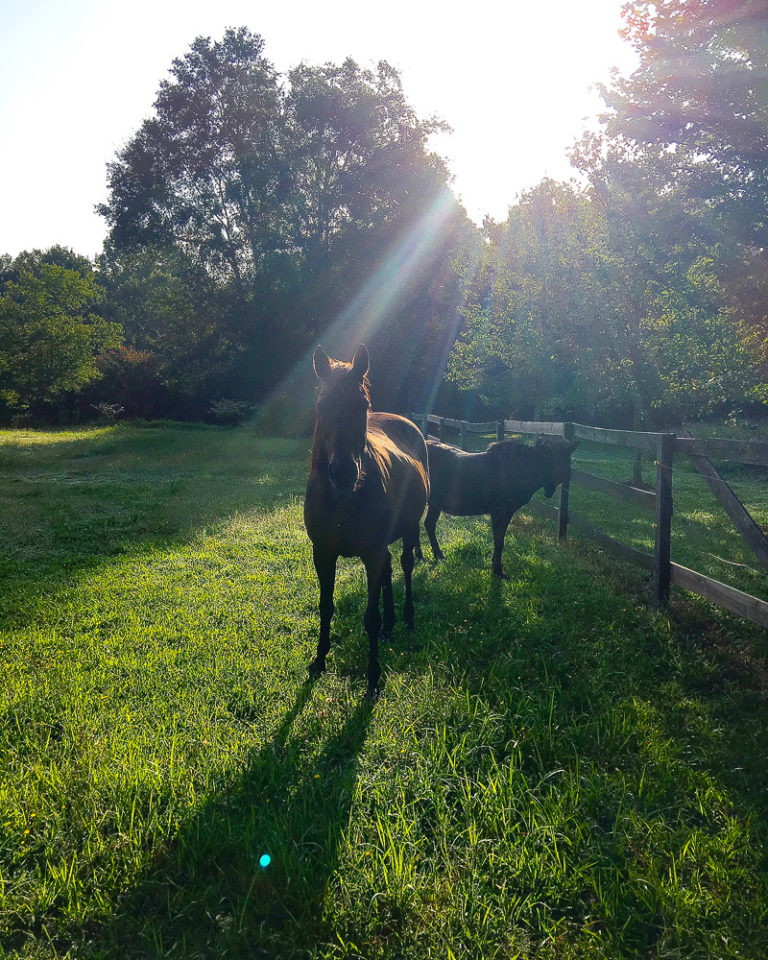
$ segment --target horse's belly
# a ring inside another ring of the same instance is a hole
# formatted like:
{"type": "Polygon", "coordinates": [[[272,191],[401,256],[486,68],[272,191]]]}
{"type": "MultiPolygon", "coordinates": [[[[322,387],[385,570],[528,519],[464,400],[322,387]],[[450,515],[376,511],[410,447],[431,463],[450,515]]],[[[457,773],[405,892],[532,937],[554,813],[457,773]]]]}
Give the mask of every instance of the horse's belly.
{"type": "Polygon", "coordinates": [[[310,539],[315,546],[344,557],[364,556],[383,549],[417,527],[426,505],[426,489],[420,495],[410,496],[400,509],[395,508],[383,498],[367,501],[360,500],[347,503],[325,500],[322,509],[308,507],[311,497],[305,504],[305,525],[310,539]]]}
{"type": "Polygon", "coordinates": [[[433,485],[433,490],[430,496],[430,503],[446,513],[456,516],[466,516],[490,513],[492,509],[494,497],[489,496],[485,487],[471,478],[465,480],[461,478],[452,478],[447,482],[433,485]]]}

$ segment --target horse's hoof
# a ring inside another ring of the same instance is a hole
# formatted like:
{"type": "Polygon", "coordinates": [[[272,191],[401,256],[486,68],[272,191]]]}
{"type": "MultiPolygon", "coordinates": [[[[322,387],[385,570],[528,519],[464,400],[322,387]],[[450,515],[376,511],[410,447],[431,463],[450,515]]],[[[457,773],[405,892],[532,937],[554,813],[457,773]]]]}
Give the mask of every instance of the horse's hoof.
{"type": "Polygon", "coordinates": [[[370,703],[375,703],[379,699],[380,693],[380,688],[377,684],[375,687],[368,687],[365,696],[365,700],[370,703]]]}
{"type": "Polygon", "coordinates": [[[326,671],[326,667],[325,660],[321,660],[317,658],[311,662],[308,667],[308,673],[310,677],[319,677],[322,673],[326,671]]]}
{"type": "Polygon", "coordinates": [[[508,579],[506,574],[505,574],[502,569],[501,571],[494,570],[493,575],[497,578],[501,580],[505,580],[508,579]]]}

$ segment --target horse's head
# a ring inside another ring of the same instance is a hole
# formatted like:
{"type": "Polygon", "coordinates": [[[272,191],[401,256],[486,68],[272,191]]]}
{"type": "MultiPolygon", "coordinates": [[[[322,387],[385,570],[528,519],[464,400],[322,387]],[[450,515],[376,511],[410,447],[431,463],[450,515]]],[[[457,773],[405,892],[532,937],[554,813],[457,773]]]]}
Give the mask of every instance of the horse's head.
{"type": "Polygon", "coordinates": [[[358,348],[351,364],[330,358],[319,346],[315,350],[313,361],[315,373],[321,384],[315,408],[315,428],[314,451],[318,469],[326,468],[331,486],[338,495],[347,496],[353,493],[360,478],[362,469],[362,458],[366,440],[367,420],[370,403],[367,375],[369,367],[369,358],[367,348],[361,344],[358,348]]]}
{"type": "Polygon", "coordinates": [[[544,493],[547,498],[552,497],[558,485],[565,483],[570,480],[571,460],[572,451],[578,446],[578,441],[571,443],[560,440],[542,441],[542,447],[546,449],[550,467],[544,485],[544,493]]]}

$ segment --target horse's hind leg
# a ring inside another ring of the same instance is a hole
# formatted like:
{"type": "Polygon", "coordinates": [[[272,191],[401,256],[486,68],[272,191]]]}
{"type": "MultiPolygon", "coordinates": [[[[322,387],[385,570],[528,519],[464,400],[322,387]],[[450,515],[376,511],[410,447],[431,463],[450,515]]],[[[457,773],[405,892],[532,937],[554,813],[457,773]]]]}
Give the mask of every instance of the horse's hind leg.
{"type": "Polygon", "coordinates": [[[330,648],[330,624],[335,609],[333,601],[337,556],[313,549],[313,558],[319,582],[320,592],[320,632],[316,658],[309,666],[310,675],[318,675],[326,670],[326,657],[330,648]]]}
{"type": "Polygon", "coordinates": [[[424,522],[424,526],[428,535],[434,558],[437,561],[443,560],[444,556],[436,539],[436,526],[441,510],[430,503],[424,522]]]}
{"type": "Polygon", "coordinates": [[[403,617],[407,629],[413,629],[414,623],[414,607],[412,595],[412,573],[415,565],[414,554],[414,548],[419,539],[418,523],[410,534],[403,535],[403,550],[401,556],[401,565],[404,574],[405,598],[403,617]]]}
{"type": "Polygon", "coordinates": [[[392,564],[390,551],[387,549],[381,577],[382,604],[383,608],[382,634],[385,638],[391,636],[396,619],[394,604],[392,582],[392,564]]]}
{"type": "Polygon", "coordinates": [[[364,617],[364,624],[369,640],[368,686],[367,695],[371,699],[379,694],[379,682],[381,671],[378,658],[378,650],[379,636],[382,625],[382,620],[379,610],[379,600],[382,584],[383,570],[386,565],[382,556],[364,560],[367,575],[368,601],[364,617]]]}

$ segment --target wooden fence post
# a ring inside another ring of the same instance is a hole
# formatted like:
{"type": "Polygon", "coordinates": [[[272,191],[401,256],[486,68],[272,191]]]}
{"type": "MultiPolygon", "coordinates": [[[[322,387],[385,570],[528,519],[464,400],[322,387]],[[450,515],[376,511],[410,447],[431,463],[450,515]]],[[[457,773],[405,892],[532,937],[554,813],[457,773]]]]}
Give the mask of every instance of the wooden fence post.
{"type": "Polygon", "coordinates": [[[466,421],[462,420],[460,423],[460,427],[461,437],[460,441],[462,450],[465,451],[467,450],[467,440],[466,421]]]}
{"type": "MultiPolygon", "coordinates": [[[[558,541],[561,542],[567,539],[569,493],[570,481],[567,481],[561,484],[558,515],[558,541]]],[[[573,423],[564,423],[563,428],[563,438],[569,443],[573,441],[574,433],[573,423]]]]}
{"type": "Polygon", "coordinates": [[[664,434],[660,438],[657,454],[656,511],[654,565],[654,603],[658,608],[668,604],[670,583],[671,537],[671,520],[673,511],[672,492],[672,470],[675,436],[671,434],[664,434]]]}
{"type": "Polygon", "coordinates": [[[497,422],[497,439],[499,442],[503,441],[505,437],[505,433],[504,420],[502,419],[497,422]]]}

